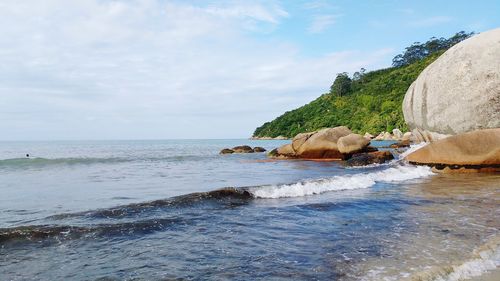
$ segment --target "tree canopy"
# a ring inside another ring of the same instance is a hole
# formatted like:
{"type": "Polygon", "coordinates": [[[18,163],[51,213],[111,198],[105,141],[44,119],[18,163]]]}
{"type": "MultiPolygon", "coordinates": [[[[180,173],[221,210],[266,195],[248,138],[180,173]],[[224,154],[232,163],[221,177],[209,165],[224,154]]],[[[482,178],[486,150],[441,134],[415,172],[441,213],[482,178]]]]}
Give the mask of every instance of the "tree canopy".
{"type": "Polygon", "coordinates": [[[425,58],[430,55],[441,50],[445,50],[458,43],[474,35],[474,32],[468,33],[464,31],[460,31],[451,37],[447,39],[442,37],[440,38],[432,37],[426,43],[414,42],[411,46],[407,47],[403,53],[398,55],[393,58],[392,63],[393,67],[399,67],[404,66],[425,58]]]}

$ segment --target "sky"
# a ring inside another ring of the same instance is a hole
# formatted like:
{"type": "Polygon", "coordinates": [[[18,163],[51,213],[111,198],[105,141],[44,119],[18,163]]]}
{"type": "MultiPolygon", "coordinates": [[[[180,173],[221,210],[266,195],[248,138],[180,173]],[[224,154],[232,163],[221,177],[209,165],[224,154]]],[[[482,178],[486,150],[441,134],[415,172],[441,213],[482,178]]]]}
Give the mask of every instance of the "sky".
{"type": "Polygon", "coordinates": [[[337,73],[345,71],[351,73],[362,68],[373,70],[390,66],[392,58],[414,42],[424,42],[431,37],[448,37],[461,30],[480,32],[500,27],[500,0],[468,1],[382,1],[260,1],[76,0],[0,0],[0,140],[160,139],[205,138],[246,138],[251,136],[255,128],[287,111],[308,103],[327,91],[337,73]]]}

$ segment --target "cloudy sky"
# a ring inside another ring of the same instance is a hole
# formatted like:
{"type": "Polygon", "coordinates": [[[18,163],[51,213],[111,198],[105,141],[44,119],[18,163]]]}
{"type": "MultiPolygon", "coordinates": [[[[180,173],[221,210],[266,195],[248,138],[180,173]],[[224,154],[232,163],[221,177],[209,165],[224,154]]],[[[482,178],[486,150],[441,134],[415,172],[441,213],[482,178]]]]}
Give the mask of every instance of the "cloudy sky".
{"type": "Polygon", "coordinates": [[[364,67],[369,70],[389,66],[393,57],[414,41],[425,41],[432,36],[447,37],[460,30],[480,32],[500,26],[499,0],[477,1],[261,1],[73,0],[0,0],[0,140],[115,139],[216,138],[248,138],[257,126],[278,116],[283,112],[307,103],[328,90],[336,73],[344,71],[352,72],[364,67]]]}

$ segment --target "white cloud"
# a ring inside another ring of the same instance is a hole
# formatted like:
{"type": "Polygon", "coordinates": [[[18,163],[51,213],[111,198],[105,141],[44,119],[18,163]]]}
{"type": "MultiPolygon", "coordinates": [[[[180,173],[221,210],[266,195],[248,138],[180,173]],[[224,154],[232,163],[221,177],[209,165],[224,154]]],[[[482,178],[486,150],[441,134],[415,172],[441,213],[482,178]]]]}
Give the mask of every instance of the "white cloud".
{"type": "Polygon", "coordinates": [[[0,119],[0,139],[62,139],[242,137],[249,136],[255,127],[279,114],[309,101],[328,89],[335,73],[377,65],[389,55],[384,49],[380,53],[342,52],[311,58],[302,57],[295,46],[273,40],[257,40],[248,35],[248,21],[253,22],[252,28],[266,28],[266,25],[277,26],[289,14],[278,5],[257,3],[251,5],[240,2],[201,6],[180,2],[148,0],[127,1],[75,0],[19,1],[3,1],[0,5],[0,119]]]}
{"type": "Polygon", "coordinates": [[[410,26],[419,27],[429,27],[441,24],[447,23],[453,20],[451,17],[445,16],[433,16],[435,17],[430,17],[422,19],[417,20],[410,22],[410,26]]]}
{"type": "Polygon", "coordinates": [[[339,15],[315,15],[313,18],[308,30],[311,33],[321,33],[331,26],[336,23],[336,20],[341,16],[339,15]]]}

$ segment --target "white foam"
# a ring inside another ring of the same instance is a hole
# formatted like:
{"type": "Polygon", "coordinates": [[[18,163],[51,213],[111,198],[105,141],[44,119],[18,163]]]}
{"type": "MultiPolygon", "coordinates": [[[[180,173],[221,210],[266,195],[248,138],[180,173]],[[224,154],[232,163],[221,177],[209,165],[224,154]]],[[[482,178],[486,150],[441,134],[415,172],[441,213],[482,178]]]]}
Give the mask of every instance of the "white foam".
{"type": "Polygon", "coordinates": [[[493,240],[480,247],[480,250],[475,250],[472,258],[458,265],[439,267],[426,272],[419,273],[410,280],[440,281],[455,281],[466,280],[471,278],[480,276],[489,271],[498,269],[500,266],[500,237],[495,237],[493,240]]]}
{"type": "Polygon", "coordinates": [[[368,188],[374,185],[378,182],[397,182],[424,177],[433,174],[429,168],[424,166],[415,166],[399,165],[401,166],[392,167],[381,171],[349,175],[337,176],[327,179],[312,181],[301,182],[293,184],[281,185],[264,186],[253,188],[249,190],[256,198],[271,198],[298,197],[312,195],[332,191],[368,188]]]}
{"type": "Polygon", "coordinates": [[[429,143],[426,142],[420,142],[422,143],[413,144],[405,151],[399,155],[399,159],[403,159],[410,154],[424,147],[429,143]]]}

